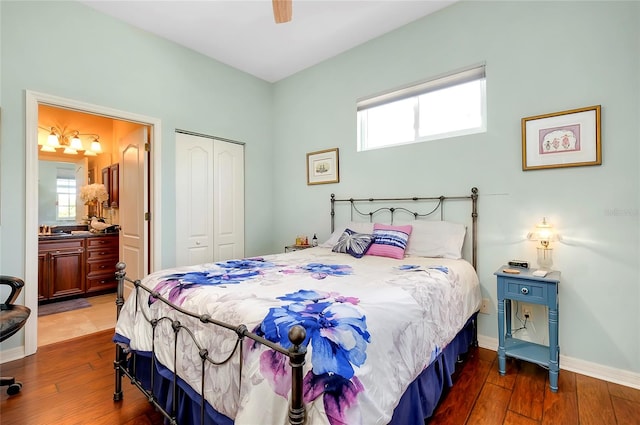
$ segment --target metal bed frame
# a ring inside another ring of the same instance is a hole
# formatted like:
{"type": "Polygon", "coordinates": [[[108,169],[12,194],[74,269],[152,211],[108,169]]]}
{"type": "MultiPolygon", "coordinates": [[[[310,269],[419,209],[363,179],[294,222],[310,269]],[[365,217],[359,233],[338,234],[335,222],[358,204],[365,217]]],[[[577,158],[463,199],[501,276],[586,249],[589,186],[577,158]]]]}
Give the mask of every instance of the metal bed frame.
{"type": "Polygon", "coordinates": [[[444,220],[444,210],[445,202],[471,200],[471,215],[472,221],[471,244],[472,265],[477,271],[477,211],[478,189],[473,187],[470,195],[466,196],[413,197],[395,198],[353,198],[337,199],[334,194],[331,194],[331,232],[335,231],[335,211],[336,203],[348,202],[350,205],[351,220],[354,221],[354,214],[361,218],[366,217],[373,223],[375,216],[381,213],[388,212],[390,215],[390,224],[393,224],[396,213],[407,213],[415,219],[424,218],[430,216],[438,211],[440,212],[440,221],[444,220]],[[383,204],[388,204],[391,202],[409,203],[424,202],[428,202],[431,201],[436,204],[430,211],[421,213],[405,207],[399,207],[377,206],[383,204]],[[364,207],[371,208],[367,211],[360,211],[364,207]]]}
{"type": "MultiPolygon", "coordinates": [[[[237,351],[240,357],[240,378],[242,374],[242,343],[245,337],[268,347],[288,357],[292,372],[291,395],[288,416],[290,425],[304,425],[306,415],[303,400],[303,367],[305,363],[306,347],[301,345],[307,335],[305,329],[297,324],[289,330],[288,336],[293,345],[291,349],[287,350],[278,345],[249,331],[245,324],[233,325],[213,319],[207,314],[198,315],[174,304],[160,294],[141,285],[141,281],[128,278],[125,271],[126,265],[120,261],[116,266],[116,278],[118,282],[116,302],[118,319],[124,304],[124,286],[126,281],[134,285],[134,291],[129,295],[138,297],[139,291],[145,291],[153,297],[186,316],[197,319],[202,323],[222,327],[235,332],[237,338],[234,348],[227,358],[218,362],[210,357],[208,351],[201,346],[190,329],[182,325],[180,321],[166,317],[155,319],[148,318],[143,310],[139,310],[151,325],[153,331],[151,361],[150,386],[151,390],[146,389],[144,385],[136,376],[135,367],[132,371],[127,364],[135,365],[136,352],[127,353],[121,345],[117,344],[114,363],[115,377],[114,402],[123,400],[122,381],[123,376],[128,377],[132,384],[145,394],[148,400],[166,419],[166,424],[179,425],[177,418],[177,409],[178,377],[176,371],[178,344],[178,332],[187,332],[198,348],[201,361],[200,415],[201,425],[205,424],[205,411],[204,386],[205,364],[220,365],[227,363],[237,351]],[[171,407],[167,409],[160,403],[157,396],[153,392],[155,363],[155,334],[156,326],[165,320],[170,321],[174,334],[174,353],[171,389],[173,394],[171,407]]],[[[472,187],[470,196],[444,196],[434,197],[338,199],[331,193],[331,230],[334,231],[335,203],[350,202],[352,220],[355,214],[368,217],[372,223],[375,215],[385,211],[391,213],[391,223],[397,212],[410,213],[415,219],[428,216],[440,209],[440,220],[444,219],[443,212],[445,201],[472,200],[472,216],[472,265],[476,270],[477,260],[477,208],[478,188],[472,187]],[[380,203],[401,202],[413,202],[432,201],[437,204],[432,210],[425,213],[414,212],[404,207],[377,207],[380,203]],[[363,204],[374,205],[368,212],[359,211],[363,204]]],[[[473,319],[473,345],[477,345],[477,327],[473,319]]]]}

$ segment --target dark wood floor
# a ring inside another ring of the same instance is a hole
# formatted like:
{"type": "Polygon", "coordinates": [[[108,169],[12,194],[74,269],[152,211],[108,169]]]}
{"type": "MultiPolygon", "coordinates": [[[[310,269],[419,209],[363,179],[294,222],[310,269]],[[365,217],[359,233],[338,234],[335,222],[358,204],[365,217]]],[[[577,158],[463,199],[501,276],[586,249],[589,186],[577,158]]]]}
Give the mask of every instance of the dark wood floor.
{"type": "MultiPolygon", "coordinates": [[[[507,377],[500,377],[497,372],[495,351],[475,349],[455,376],[456,384],[447,394],[428,424],[473,425],[496,424],[521,425],[640,425],[640,391],[566,371],[560,371],[559,393],[551,393],[548,388],[547,372],[543,369],[525,362],[509,361],[507,377]]],[[[1,375],[16,375],[24,384],[22,392],[16,396],[8,397],[4,387],[0,400],[0,421],[2,425],[84,424],[98,425],[115,424],[138,425],[162,424],[162,418],[156,413],[137,389],[124,382],[124,401],[114,403],[112,399],[114,379],[113,365],[114,347],[111,342],[112,330],[106,331],[43,347],[33,356],[0,365],[1,375]]]]}

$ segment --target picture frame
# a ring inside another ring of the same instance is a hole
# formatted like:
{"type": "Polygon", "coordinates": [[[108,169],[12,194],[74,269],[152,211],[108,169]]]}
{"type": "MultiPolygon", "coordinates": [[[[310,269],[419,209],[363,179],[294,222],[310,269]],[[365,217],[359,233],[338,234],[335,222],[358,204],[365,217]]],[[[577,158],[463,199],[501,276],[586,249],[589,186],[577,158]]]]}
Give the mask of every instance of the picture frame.
{"type": "Polygon", "coordinates": [[[310,185],[334,183],[339,183],[339,152],[338,148],[330,149],[307,153],[307,184],[310,185]]]}
{"type": "Polygon", "coordinates": [[[582,166],[601,165],[602,161],[601,136],[601,105],[587,107],[523,118],[521,122],[522,132],[522,171],[541,169],[582,166]]]}

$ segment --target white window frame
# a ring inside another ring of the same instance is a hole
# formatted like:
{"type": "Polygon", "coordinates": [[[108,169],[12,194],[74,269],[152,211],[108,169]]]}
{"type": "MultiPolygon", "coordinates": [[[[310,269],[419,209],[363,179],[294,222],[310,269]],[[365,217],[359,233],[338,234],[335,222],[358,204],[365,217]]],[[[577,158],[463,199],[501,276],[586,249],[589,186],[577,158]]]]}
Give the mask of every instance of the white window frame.
{"type": "Polygon", "coordinates": [[[485,64],[480,64],[433,78],[369,97],[357,100],[357,151],[364,151],[453,137],[486,132],[487,125],[486,98],[486,79],[485,64]],[[422,95],[467,83],[473,81],[480,82],[481,97],[480,102],[480,125],[468,128],[463,128],[425,136],[419,136],[419,130],[420,114],[418,98],[422,95]],[[413,106],[414,137],[410,140],[393,140],[373,146],[368,146],[368,110],[402,100],[414,99],[413,106]]]}

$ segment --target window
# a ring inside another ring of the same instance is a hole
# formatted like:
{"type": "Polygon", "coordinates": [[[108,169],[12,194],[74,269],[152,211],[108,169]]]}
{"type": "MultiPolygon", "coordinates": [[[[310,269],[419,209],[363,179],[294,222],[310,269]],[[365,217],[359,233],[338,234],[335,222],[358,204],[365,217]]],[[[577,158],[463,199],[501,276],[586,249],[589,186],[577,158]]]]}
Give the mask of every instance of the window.
{"type": "Polygon", "coordinates": [[[57,178],[56,183],[57,207],[57,220],[75,220],[76,216],[76,180],[67,178],[57,178]]]}
{"type": "Polygon", "coordinates": [[[477,133],[486,131],[486,111],[485,66],[483,65],[371,97],[357,101],[358,141],[358,151],[368,150],[411,143],[477,133]]]}

